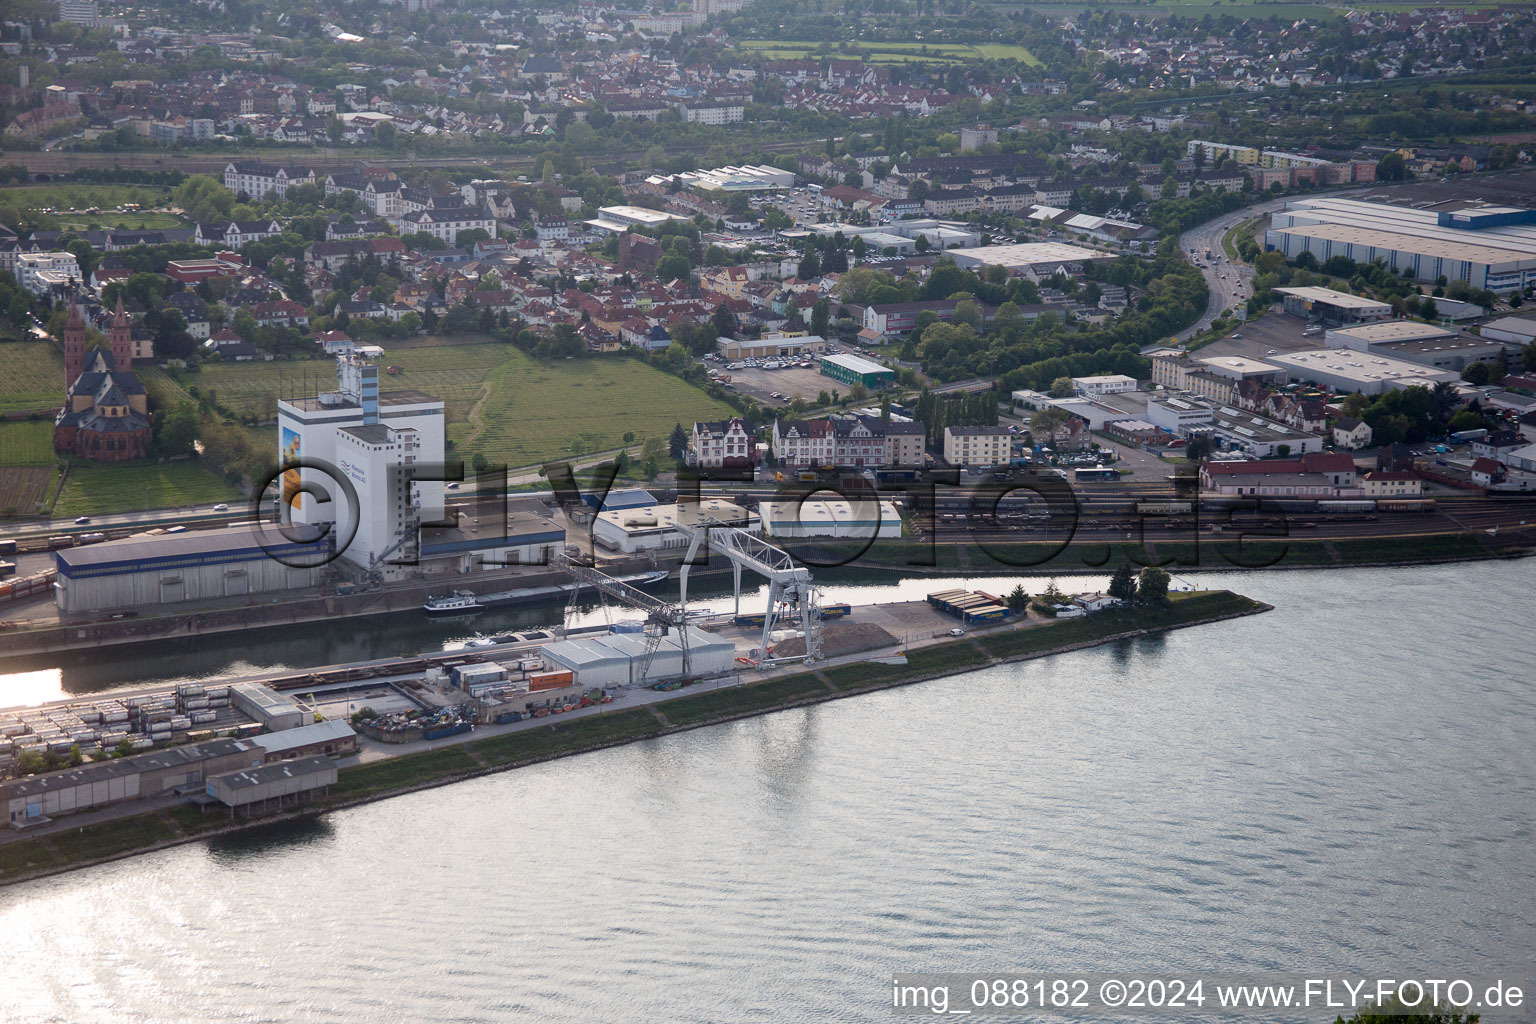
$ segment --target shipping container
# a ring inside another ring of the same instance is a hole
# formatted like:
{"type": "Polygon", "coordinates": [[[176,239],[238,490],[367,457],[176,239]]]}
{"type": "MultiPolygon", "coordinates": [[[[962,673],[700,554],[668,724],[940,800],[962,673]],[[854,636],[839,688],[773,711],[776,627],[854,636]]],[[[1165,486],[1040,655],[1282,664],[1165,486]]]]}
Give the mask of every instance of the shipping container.
{"type": "Polygon", "coordinates": [[[528,688],[530,692],[557,688],[572,685],[574,681],[574,674],[569,670],[537,673],[531,674],[528,679],[528,688]]]}
{"type": "Polygon", "coordinates": [[[422,730],[423,738],[428,740],[441,738],[469,732],[473,725],[468,722],[460,722],[422,730]]]}
{"type": "Polygon", "coordinates": [[[206,724],[216,721],[217,717],[217,713],[211,710],[195,711],[189,716],[191,720],[192,724],[206,724]]]}

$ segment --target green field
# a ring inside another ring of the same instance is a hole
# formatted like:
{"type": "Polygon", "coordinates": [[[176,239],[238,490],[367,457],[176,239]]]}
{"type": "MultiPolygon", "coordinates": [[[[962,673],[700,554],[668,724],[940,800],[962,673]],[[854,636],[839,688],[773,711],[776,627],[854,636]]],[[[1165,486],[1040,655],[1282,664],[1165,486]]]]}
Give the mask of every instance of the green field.
{"type": "Polygon", "coordinates": [[[192,505],[207,505],[244,500],[242,492],[201,461],[188,460],[168,463],[138,462],[113,465],[76,462],[71,465],[66,483],[53,511],[54,517],[68,517],[192,505]]]}
{"type": "Polygon", "coordinates": [[[96,215],[83,215],[65,214],[57,218],[59,229],[77,231],[92,229],[158,230],[185,227],[187,222],[174,214],[155,212],[120,213],[113,211],[105,211],[96,215]]]}
{"type": "Polygon", "coordinates": [[[41,210],[52,207],[62,219],[71,216],[66,211],[73,208],[82,212],[92,207],[114,212],[119,205],[137,204],[147,209],[164,205],[169,201],[170,190],[151,186],[78,183],[57,183],[0,189],[0,204],[13,205],[22,210],[41,210]]]}
{"type": "Polygon", "coordinates": [[[823,53],[823,43],[788,40],[748,40],[738,44],[764,58],[792,60],[824,55],[834,59],[859,59],[871,64],[888,64],[1009,59],[1019,61],[1031,66],[1040,66],[1040,61],[1025,47],[1013,44],[983,44],[902,42],[851,42],[845,50],[835,46],[823,53]]]}
{"type": "Polygon", "coordinates": [[[62,356],[52,343],[44,341],[0,342],[0,413],[55,409],[63,403],[65,370],[62,356]]]}
{"type": "Polygon", "coordinates": [[[50,466],[55,460],[53,445],[53,425],[50,420],[0,421],[0,466],[50,466]]]}
{"type": "MultiPolygon", "coordinates": [[[[463,457],[480,454],[515,467],[619,447],[626,432],[634,431],[637,439],[668,436],[674,424],[731,416],[732,410],[692,385],[635,360],[608,358],[539,361],[501,343],[403,345],[386,348],[385,367],[399,367],[399,374],[381,373],[381,390],[416,389],[445,400],[449,438],[463,457]]],[[[215,393],[218,404],[241,416],[275,416],[275,396],[335,387],[332,366],[328,361],[210,364],[200,372],[183,376],[180,387],[215,393]]],[[[151,394],[174,394],[175,383],[159,370],[141,371],[151,394]]]]}

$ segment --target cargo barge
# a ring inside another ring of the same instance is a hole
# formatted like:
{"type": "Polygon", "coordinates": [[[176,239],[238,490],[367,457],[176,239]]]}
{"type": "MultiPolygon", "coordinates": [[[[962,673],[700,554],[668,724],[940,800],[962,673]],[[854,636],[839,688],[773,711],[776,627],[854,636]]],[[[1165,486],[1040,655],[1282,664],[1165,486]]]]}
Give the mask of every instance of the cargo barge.
{"type": "MultiPolygon", "coordinates": [[[[425,613],[432,617],[451,617],[477,614],[486,609],[565,598],[582,593],[590,593],[594,588],[587,584],[574,582],[558,585],[520,589],[477,595],[465,590],[429,599],[422,606],[425,613]]],[[[642,588],[666,580],[670,574],[664,570],[654,570],[645,573],[616,577],[619,582],[642,588]]]]}

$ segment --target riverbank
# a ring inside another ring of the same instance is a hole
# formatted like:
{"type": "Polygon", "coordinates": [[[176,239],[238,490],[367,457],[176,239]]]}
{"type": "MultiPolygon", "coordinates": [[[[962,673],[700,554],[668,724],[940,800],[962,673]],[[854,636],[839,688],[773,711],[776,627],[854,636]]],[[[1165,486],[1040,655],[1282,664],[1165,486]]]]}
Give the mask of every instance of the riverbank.
{"type": "Polygon", "coordinates": [[[913,650],[903,666],[863,662],[789,673],[760,682],[677,697],[661,703],[557,722],[545,727],[476,740],[472,733],[463,743],[342,769],[327,796],[296,811],[232,826],[226,817],[182,804],[40,837],[18,839],[0,846],[0,885],[8,885],[215,836],[244,832],[484,775],[706,726],[965,672],[1268,611],[1270,606],[1228,591],[1174,593],[1166,606],[1111,611],[1019,630],[1002,629],[913,650]]]}
{"type": "Polygon", "coordinates": [[[856,544],[821,544],[794,546],[792,552],[813,567],[847,564],[861,569],[898,571],[911,574],[1035,575],[1107,575],[1117,564],[1156,565],[1175,573],[1224,572],[1251,569],[1302,569],[1400,567],[1527,557],[1536,553],[1536,528],[1506,530],[1496,535],[1457,532],[1335,538],[1270,540],[1257,535],[1244,542],[1216,538],[1138,543],[1083,541],[1070,544],[1010,541],[963,544],[907,540],[870,545],[867,550],[856,544]]]}
{"type": "MultiPolygon", "coordinates": [[[[1497,534],[1461,532],[1272,540],[1255,537],[1243,542],[1217,537],[1186,540],[1135,542],[1075,541],[1068,546],[1038,542],[973,540],[967,543],[889,540],[868,544],[792,541],[790,551],[815,571],[843,568],[921,575],[1106,575],[1118,564],[1157,565],[1177,573],[1250,569],[1395,567],[1523,557],[1536,553],[1536,527],[1510,528],[1497,534]]],[[[532,587],[559,584],[570,579],[562,574],[512,575],[499,573],[467,579],[435,580],[346,596],[307,596],[292,601],[271,594],[263,601],[102,622],[0,632],[0,662],[54,653],[131,645],[416,611],[427,596],[453,589],[487,593],[514,585],[532,587]]],[[[602,565],[606,572],[622,574],[658,567],[652,559],[638,557],[602,565]]],[[[728,569],[718,560],[693,570],[694,581],[726,576],[728,569]]]]}

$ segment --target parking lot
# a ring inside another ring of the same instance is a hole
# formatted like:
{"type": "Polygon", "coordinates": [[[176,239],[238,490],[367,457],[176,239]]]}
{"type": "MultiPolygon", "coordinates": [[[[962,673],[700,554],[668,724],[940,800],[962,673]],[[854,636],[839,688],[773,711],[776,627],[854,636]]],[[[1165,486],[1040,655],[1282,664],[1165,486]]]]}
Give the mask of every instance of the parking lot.
{"type": "Polygon", "coordinates": [[[1270,312],[1259,319],[1242,324],[1231,334],[1195,351],[1195,358],[1235,356],[1261,360],[1272,352],[1283,353],[1320,349],[1324,347],[1322,331],[1304,337],[1303,331],[1307,326],[1306,320],[1279,312],[1270,312]]]}

